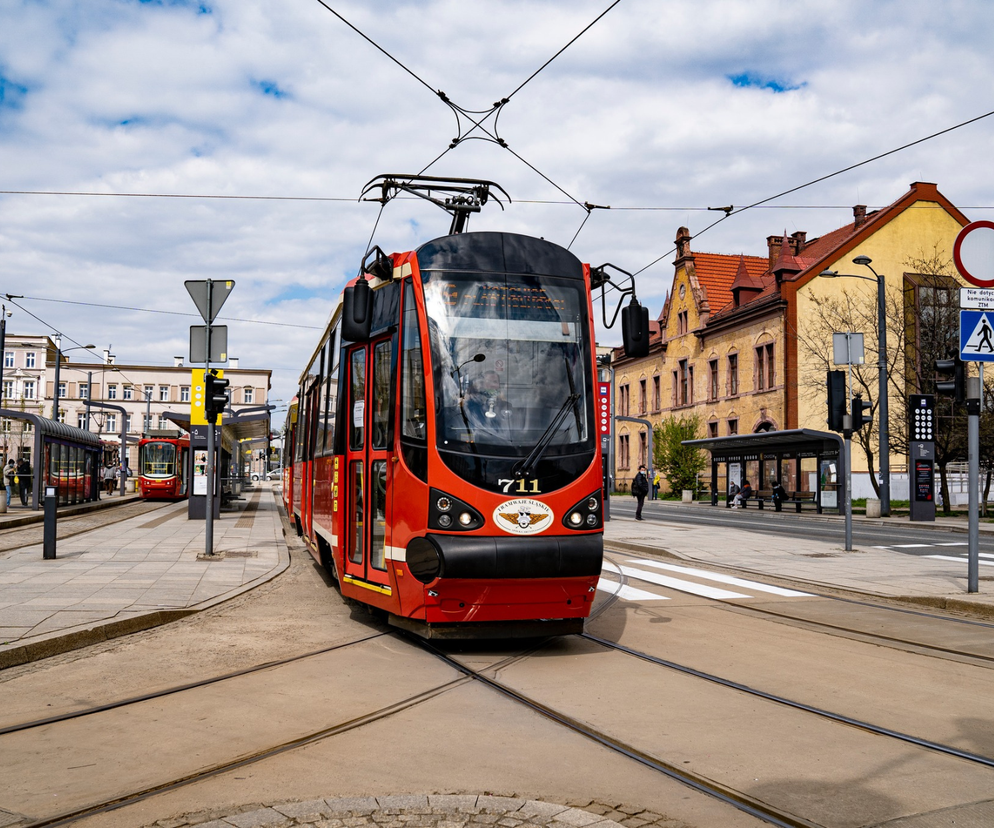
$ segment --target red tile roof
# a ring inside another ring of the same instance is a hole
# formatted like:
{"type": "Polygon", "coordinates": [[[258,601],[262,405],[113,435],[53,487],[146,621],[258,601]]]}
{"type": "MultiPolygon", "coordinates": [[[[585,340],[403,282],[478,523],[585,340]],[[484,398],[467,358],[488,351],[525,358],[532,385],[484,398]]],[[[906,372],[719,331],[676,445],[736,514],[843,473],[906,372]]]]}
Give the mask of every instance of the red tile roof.
{"type": "Polygon", "coordinates": [[[699,283],[705,290],[712,314],[732,301],[731,287],[739,268],[740,260],[744,262],[748,275],[759,282],[764,283],[763,277],[768,268],[768,259],[764,257],[717,254],[694,252],[695,271],[699,283]]]}

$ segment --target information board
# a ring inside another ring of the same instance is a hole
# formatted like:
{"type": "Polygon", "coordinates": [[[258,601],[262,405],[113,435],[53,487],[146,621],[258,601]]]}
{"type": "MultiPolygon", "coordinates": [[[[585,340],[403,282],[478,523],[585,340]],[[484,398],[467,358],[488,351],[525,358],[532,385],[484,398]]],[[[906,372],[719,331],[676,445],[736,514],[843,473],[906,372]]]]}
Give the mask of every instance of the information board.
{"type": "Polygon", "coordinates": [[[929,502],[934,501],[934,466],[932,461],[928,460],[916,460],[914,464],[914,476],[915,498],[919,501],[929,502]]]}

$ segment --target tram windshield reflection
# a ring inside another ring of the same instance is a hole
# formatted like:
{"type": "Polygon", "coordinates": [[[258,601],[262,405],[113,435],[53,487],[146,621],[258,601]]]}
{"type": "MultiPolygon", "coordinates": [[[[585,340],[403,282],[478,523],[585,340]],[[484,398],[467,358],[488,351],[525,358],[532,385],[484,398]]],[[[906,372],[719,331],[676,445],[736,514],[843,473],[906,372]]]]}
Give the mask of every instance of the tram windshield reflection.
{"type": "Polygon", "coordinates": [[[146,477],[168,477],[176,474],[176,446],[168,442],[145,443],[141,448],[142,455],[140,459],[141,474],[146,477]]]}
{"type": "Polygon", "coordinates": [[[549,456],[582,453],[591,450],[591,393],[584,284],[576,280],[534,275],[436,272],[423,274],[436,394],[438,446],[441,450],[509,457],[526,457],[540,441],[549,443],[544,453],[549,456]],[[566,404],[569,416],[559,416],[566,404]]]}

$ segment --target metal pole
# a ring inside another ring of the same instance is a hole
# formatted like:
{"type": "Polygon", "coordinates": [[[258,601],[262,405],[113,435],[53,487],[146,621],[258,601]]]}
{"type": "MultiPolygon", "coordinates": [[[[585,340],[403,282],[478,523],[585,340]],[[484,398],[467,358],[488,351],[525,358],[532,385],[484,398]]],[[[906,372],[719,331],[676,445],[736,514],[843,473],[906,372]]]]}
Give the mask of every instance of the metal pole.
{"type": "Polygon", "coordinates": [[[885,306],[885,281],[883,275],[878,275],[878,322],[879,374],[879,434],[880,496],[881,516],[886,517],[890,516],[890,483],[888,395],[886,319],[885,306]]]}
{"type": "Polygon", "coordinates": [[[4,403],[3,396],[3,377],[5,362],[5,336],[6,320],[7,314],[5,305],[0,305],[0,407],[4,403]]]}
{"type": "Polygon", "coordinates": [[[85,430],[89,431],[90,427],[90,402],[92,398],[92,371],[88,371],[87,393],[85,409],[85,430]]]}
{"type": "Polygon", "coordinates": [[[850,332],[846,332],[846,339],[847,345],[848,395],[849,401],[848,410],[843,419],[844,449],[844,484],[845,488],[844,497],[845,523],[845,551],[852,551],[852,508],[851,485],[851,447],[852,425],[851,349],[850,332]]]}
{"type": "Polygon", "coordinates": [[[968,521],[968,593],[977,593],[979,589],[979,427],[980,401],[980,381],[978,377],[968,377],[966,381],[967,391],[968,431],[968,521]]]}
{"type": "MultiPolygon", "coordinates": [[[[206,467],[207,477],[205,543],[205,555],[213,556],[213,525],[215,470],[214,454],[215,450],[215,430],[216,416],[208,415],[207,451],[207,462],[206,467]]],[[[205,335],[206,345],[204,381],[205,393],[207,387],[207,375],[210,369],[211,341],[211,323],[213,318],[212,303],[213,280],[207,279],[207,297],[206,306],[207,310],[205,335]]],[[[205,409],[210,404],[205,395],[205,409]]]]}
{"type": "Polygon", "coordinates": [[[52,420],[58,421],[58,416],[59,396],[58,389],[60,378],[61,348],[61,335],[57,333],[55,337],[56,351],[56,357],[54,381],[53,396],[54,397],[52,415],[52,420]]]}

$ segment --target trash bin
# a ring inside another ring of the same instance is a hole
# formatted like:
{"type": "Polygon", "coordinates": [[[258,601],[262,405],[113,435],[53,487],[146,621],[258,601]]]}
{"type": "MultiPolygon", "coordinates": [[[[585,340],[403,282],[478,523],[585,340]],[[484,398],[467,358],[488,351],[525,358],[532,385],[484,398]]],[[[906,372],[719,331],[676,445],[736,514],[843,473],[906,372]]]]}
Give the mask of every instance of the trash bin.
{"type": "Polygon", "coordinates": [[[682,503],[693,503],[693,490],[682,490],[682,503]]]}
{"type": "Polygon", "coordinates": [[[125,480],[125,491],[130,494],[135,493],[136,489],[136,484],[137,482],[135,478],[130,477],[125,480]]]}
{"type": "Polygon", "coordinates": [[[880,500],[875,498],[867,498],[866,503],[866,518],[881,518],[881,509],[880,500]]]}

